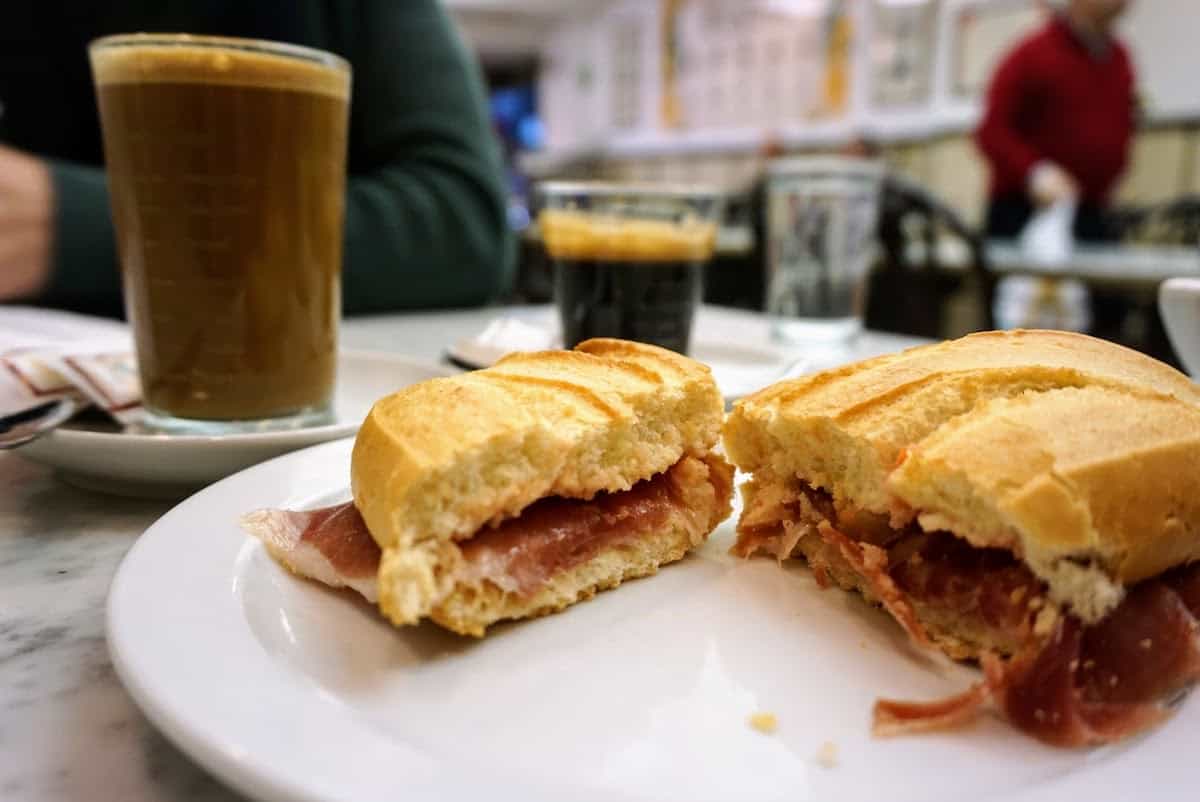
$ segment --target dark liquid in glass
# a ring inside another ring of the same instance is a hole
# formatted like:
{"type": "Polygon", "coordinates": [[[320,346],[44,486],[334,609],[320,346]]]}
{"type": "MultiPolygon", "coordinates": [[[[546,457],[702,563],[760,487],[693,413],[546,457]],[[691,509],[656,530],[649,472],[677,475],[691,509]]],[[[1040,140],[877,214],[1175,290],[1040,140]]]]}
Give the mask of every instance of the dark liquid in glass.
{"type": "Polygon", "coordinates": [[[695,310],[701,298],[703,282],[703,261],[622,261],[579,259],[560,259],[555,262],[555,291],[562,324],[564,347],[570,348],[582,341],[594,337],[613,337],[657,345],[683,354],[687,353],[695,310]]]}

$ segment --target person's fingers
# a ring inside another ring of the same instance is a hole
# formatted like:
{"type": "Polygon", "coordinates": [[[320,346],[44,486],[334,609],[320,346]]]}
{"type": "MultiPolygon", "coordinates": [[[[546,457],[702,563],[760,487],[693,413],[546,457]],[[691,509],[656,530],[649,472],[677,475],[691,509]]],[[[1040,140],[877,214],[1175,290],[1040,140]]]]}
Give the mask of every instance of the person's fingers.
{"type": "Polygon", "coordinates": [[[44,286],[49,277],[49,237],[34,228],[25,228],[21,230],[0,234],[0,300],[12,300],[34,295],[44,286]]]}
{"type": "Polygon", "coordinates": [[[0,145],[0,301],[34,295],[49,278],[53,207],[52,186],[49,169],[43,160],[0,145]]]}
{"type": "Polygon", "coordinates": [[[1047,205],[1077,197],[1079,192],[1078,185],[1069,173],[1053,163],[1045,162],[1037,165],[1030,178],[1029,186],[1030,194],[1038,205],[1047,205]]]}

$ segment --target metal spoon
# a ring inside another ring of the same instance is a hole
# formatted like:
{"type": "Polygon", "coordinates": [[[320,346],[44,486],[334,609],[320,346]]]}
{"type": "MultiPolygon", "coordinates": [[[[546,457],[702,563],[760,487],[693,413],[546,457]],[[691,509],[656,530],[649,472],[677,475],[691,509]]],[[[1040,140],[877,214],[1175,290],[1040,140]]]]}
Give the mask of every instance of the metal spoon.
{"type": "Polygon", "coordinates": [[[74,398],[64,397],[25,410],[0,417],[0,450],[14,449],[26,444],[48,432],[70,419],[79,409],[79,404],[74,398]]]}

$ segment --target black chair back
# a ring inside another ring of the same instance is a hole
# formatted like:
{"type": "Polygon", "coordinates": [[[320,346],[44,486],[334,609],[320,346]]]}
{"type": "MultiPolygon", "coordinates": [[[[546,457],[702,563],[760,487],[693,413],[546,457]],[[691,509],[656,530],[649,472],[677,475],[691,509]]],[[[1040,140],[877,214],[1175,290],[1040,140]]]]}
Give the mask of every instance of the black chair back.
{"type": "Polygon", "coordinates": [[[994,328],[991,304],[996,277],[987,268],[985,244],[982,232],[966,222],[958,212],[917,184],[900,176],[888,175],[882,188],[879,227],[882,258],[869,278],[866,308],[866,326],[873,329],[937,338],[954,337],[969,331],[994,328]],[[941,245],[943,236],[958,240],[967,254],[967,265],[943,263],[941,245]],[[967,322],[952,320],[948,315],[951,299],[966,292],[974,310],[967,322]]]}

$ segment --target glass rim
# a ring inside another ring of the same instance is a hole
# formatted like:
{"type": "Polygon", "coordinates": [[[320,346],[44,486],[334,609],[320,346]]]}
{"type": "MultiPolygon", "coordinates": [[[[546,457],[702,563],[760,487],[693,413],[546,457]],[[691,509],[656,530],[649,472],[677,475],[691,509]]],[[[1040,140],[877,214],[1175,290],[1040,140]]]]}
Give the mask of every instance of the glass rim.
{"type": "Polygon", "coordinates": [[[347,73],[351,71],[350,63],[342,57],[328,51],[302,45],[263,39],[182,33],[164,33],[137,32],[108,35],[91,40],[88,45],[89,52],[114,48],[144,46],[191,47],[233,50],[289,58],[316,64],[347,73]]]}
{"type": "Polygon", "coordinates": [[[535,185],[535,193],[545,196],[572,196],[593,194],[599,196],[607,196],[659,197],[703,200],[720,200],[728,196],[728,192],[715,185],[707,184],[693,184],[572,180],[550,180],[539,182],[535,185]]]}

